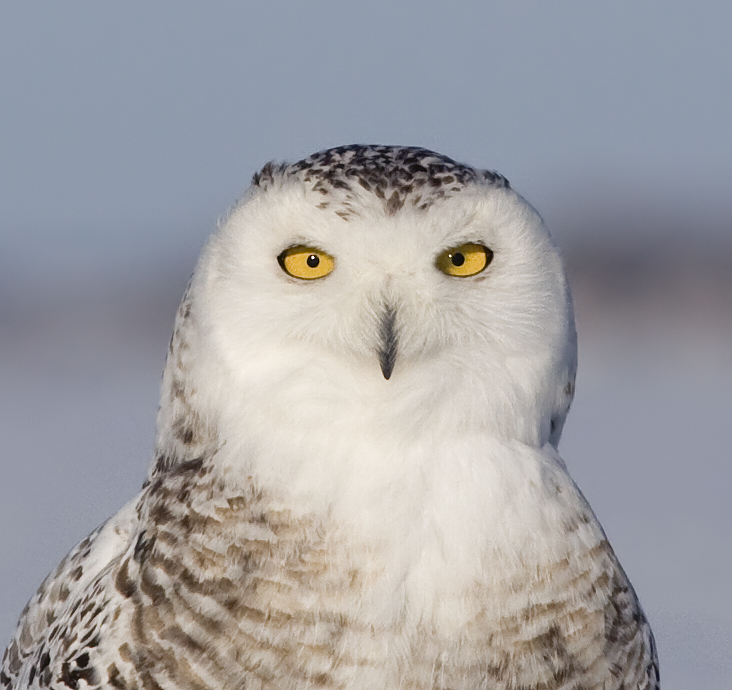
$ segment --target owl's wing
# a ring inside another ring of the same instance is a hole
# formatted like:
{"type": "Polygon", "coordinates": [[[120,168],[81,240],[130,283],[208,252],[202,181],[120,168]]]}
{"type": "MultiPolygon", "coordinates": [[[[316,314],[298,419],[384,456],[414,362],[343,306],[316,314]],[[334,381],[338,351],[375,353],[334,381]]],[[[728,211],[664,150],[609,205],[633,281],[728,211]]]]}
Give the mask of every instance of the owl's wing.
{"type": "Polygon", "coordinates": [[[659,667],[655,642],[650,626],[640,605],[637,597],[621,566],[613,554],[616,568],[615,576],[610,579],[611,596],[605,611],[605,656],[619,681],[623,681],[619,687],[637,688],[641,690],[660,690],[659,667]]]}
{"type": "MultiPolygon", "coordinates": [[[[56,648],[67,648],[81,641],[94,647],[93,625],[79,629],[76,624],[95,595],[103,598],[104,592],[95,591],[94,584],[127,549],[137,526],[137,511],[133,500],[77,545],[45,580],[23,610],[13,639],[5,652],[0,673],[0,688],[25,688],[48,687],[48,672],[56,648]]],[[[68,685],[75,688],[79,678],[84,677],[83,666],[79,669],[67,668],[68,685]]]]}

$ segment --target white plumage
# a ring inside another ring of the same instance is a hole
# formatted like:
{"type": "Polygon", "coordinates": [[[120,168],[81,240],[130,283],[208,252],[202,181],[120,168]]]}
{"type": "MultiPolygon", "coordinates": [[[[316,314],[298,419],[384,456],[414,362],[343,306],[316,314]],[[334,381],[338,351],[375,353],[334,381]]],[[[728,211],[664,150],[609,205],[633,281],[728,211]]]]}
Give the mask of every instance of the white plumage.
{"type": "Polygon", "coordinates": [[[653,637],[640,606],[598,523],[556,451],[575,385],[576,345],[571,302],[558,253],[537,213],[498,174],[474,169],[420,148],[353,146],[327,150],[293,165],[266,165],[207,245],[180,308],[163,382],[155,458],[141,494],[69,555],[29,604],[4,659],[1,681],[8,688],[385,688],[653,690],[659,687],[653,637]]]}

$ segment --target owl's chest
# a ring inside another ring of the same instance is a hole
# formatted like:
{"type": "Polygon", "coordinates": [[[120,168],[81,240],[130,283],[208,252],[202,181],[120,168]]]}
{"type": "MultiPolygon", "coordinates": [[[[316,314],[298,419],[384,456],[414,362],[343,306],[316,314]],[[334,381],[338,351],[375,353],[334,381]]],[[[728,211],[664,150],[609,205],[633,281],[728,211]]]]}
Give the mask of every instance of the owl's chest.
{"type": "Polygon", "coordinates": [[[476,688],[487,678],[523,678],[528,684],[567,675],[568,654],[558,655],[558,646],[566,647],[562,629],[583,626],[599,644],[603,621],[601,601],[592,602],[592,586],[587,584],[587,603],[568,593],[567,585],[584,577],[579,562],[546,564],[529,568],[508,558],[489,559],[479,539],[450,544],[450,532],[434,515],[395,525],[391,538],[373,524],[367,529],[329,517],[297,516],[265,496],[254,492],[245,497],[234,493],[201,503],[183,516],[187,534],[181,534],[179,520],[157,525],[157,538],[164,548],[152,550],[145,565],[150,580],[163,580],[154,574],[168,567],[163,552],[175,543],[184,569],[165,601],[157,600],[150,614],[157,618],[166,605],[186,636],[208,636],[210,654],[216,655],[214,666],[229,679],[253,674],[267,687],[359,687],[476,688]],[[199,620],[190,613],[196,609],[202,612],[199,620]]]}

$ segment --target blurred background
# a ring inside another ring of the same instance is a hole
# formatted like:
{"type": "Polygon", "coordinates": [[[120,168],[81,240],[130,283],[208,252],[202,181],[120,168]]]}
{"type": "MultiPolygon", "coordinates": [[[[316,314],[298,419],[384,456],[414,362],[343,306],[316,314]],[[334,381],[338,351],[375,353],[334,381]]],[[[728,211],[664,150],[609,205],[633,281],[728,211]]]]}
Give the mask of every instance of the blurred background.
{"type": "Polygon", "coordinates": [[[159,382],[178,300],[205,239],[260,166],[270,159],[295,160],[324,147],[356,142],[422,145],[473,165],[500,170],[543,214],[564,254],[576,297],[581,357],[576,400],[565,431],[561,453],[597,513],[637,590],[656,633],[665,690],[732,689],[732,461],[728,438],[732,420],[732,9],[729,3],[548,2],[494,3],[483,0],[446,2],[193,2],[188,0],[100,1],[5,0],[0,6],[0,638],[4,647],[19,613],[42,579],[74,544],[139,490],[151,452],[159,382]]]}

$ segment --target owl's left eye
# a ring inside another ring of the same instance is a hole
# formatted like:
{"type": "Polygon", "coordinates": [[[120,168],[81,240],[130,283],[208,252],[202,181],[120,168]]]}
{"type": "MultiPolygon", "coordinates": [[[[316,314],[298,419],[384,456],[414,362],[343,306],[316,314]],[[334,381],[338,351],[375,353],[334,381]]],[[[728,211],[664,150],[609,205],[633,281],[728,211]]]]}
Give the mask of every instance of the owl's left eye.
{"type": "Polygon", "coordinates": [[[493,258],[493,253],[489,248],[477,243],[467,243],[451,248],[443,252],[437,257],[436,265],[445,274],[457,277],[468,277],[478,274],[486,268],[493,258]]]}
{"type": "Polygon", "coordinates": [[[278,261],[282,269],[290,276],[304,280],[311,280],[324,277],[334,270],[335,263],[334,258],[320,249],[298,245],[287,249],[278,256],[278,261]]]}

